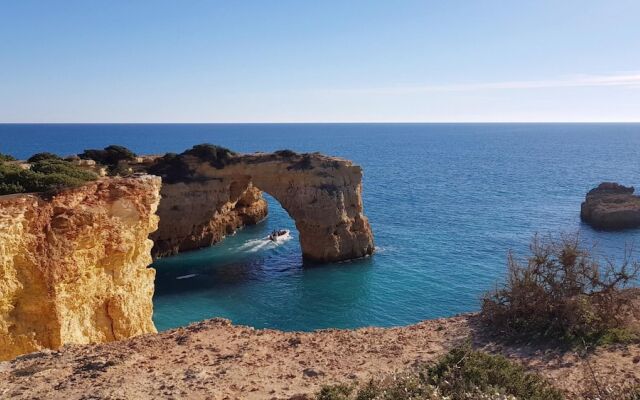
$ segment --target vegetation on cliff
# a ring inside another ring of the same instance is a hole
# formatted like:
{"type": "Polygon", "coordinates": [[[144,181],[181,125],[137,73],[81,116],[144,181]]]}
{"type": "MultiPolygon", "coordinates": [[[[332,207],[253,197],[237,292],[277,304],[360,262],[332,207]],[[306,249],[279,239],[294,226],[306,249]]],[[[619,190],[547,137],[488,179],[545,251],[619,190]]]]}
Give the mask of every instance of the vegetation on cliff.
{"type": "Polygon", "coordinates": [[[88,149],[78,155],[81,159],[92,160],[99,164],[106,166],[111,175],[126,175],[127,168],[122,165],[123,162],[134,161],[137,156],[134,152],[123,146],[115,145],[111,145],[101,149],[88,149]]]}
{"type": "Polygon", "coordinates": [[[323,387],[317,395],[317,400],[399,400],[420,399],[429,400],[452,399],[492,399],[555,400],[563,399],[562,393],[541,377],[535,374],[527,373],[523,367],[508,360],[502,356],[472,350],[469,346],[462,346],[453,349],[433,365],[419,367],[409,372],[396,375],[391,379],[373,380],[361,387],[342,384],[323,387]]]}
{"type": "Polygon", "coordinates": [[[162,177],[164,182],[173,183],[180,181],[188,181],[193,179],[191,170],[189,163],[189,158],[195,158],[201,161],[205,161],[214,167],[220,169],[229,164],[232,158],[236,153],[226,148],[210,144],[199,144],[179,154],[173,153],[168,153],[156,160],[153,165],[148,168],[148,172],[162,177]]]}
{"type": "Polygon", "coordinates": [[[27,161],[27,162],[32,163],[34,163],[45,160],[62,160],[62,157],[59,156],[53,153],[47,152],[40,152],[42,153],[37,153],[31,156],[27,161]]]}
{"type": "Polygon", "coordinates": [[[0,153],[0,163],[4,161],[14,161],[16,160],[13,156],[6,154],[0,153]]]}
{"type": "Polygon", "coordinates": [[[521,263],[510,253],[508,260],[508,276],[505,284],[486,294],[482,303],[481,317],[488,326],[511,338],[537,338],[558,339],[574,344],[593,344],[623,341],[639,338],[629,325],[638,314],[638,305],[634,298],[635,292],[629,289],[640,274],[640,264],[631,260],[627,253],[619,266],[609,260],[603,266],[592,253],[580,245],[577,235],[563,237],[559,240],[541,240],[537,237],[531,242],[531,254],[526,263],[521,263]]]}
{"type": "Polygon", "coordinates": [[[28,169],[18,165],[5,162],[0,162],[0,195],[29,192],[49,192],[68,187],[75,187],[98,178],[94,173],[84,170],[72,163],[67,161],[56,159],[42,159],[31,164],[28,169]]]}

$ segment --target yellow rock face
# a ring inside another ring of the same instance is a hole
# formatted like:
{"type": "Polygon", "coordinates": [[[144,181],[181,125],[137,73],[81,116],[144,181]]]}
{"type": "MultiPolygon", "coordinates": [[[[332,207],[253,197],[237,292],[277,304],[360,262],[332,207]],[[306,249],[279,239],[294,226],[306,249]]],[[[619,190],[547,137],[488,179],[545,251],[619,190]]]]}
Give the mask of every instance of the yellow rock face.
{"type": "Polygon", "coordinates": [[[227,235],[246,225],[254,225],[266,217],[268,210],[267,204],[259,190],[251,185],[247,181],[240,185],[232,185],[230,181],[220,180],[207,180],[194,182],[164,183],[161,191],[162,199],[158,211],[161,221],[158,230],[152,234],[151,238],[155,244],[152,251],[155,257],[161,257],[173,255],[186,251],[210,246],[220,241],[227,235]]]}
{"type": "Polygon", "coordinates": [[[151,262],[150,250],[153,243],[147,236],[157,228],[158,218],[155,214],[160,198],[160,179],[151,175],[133,178],[106,178],[79,188],[66,190],[50,198],[27,194],[0,196],[0,360],[10,359],[18,355],[45,348],[57,348],[68,343],[101,343],[156,331],[152,319],[152,300],[155,271],[147,267],[151,262]]]}
{"type": "Polygon", "coordinates": [[[368,220],[364,214],[362,196],[362,169],[348,160],[317,154],[300,154],[257,153],[232,156],[223,168],[217,168],[208,160],[193,156],[184,157],[188,165],[180,179],[167,180],[162,187],[162,199],[158,213],[160,217],[160,228],[151,236],[155,243],[154,256],[163,256],[212,245],[241,226],[254,224],[266,216],[267,206],[261,191],[267,192],[277,200],[293,219],[298,230],[303,257],[309,261],[328,262],[352,259],[370,255],[374,249],[373,236],[368,220]]]}

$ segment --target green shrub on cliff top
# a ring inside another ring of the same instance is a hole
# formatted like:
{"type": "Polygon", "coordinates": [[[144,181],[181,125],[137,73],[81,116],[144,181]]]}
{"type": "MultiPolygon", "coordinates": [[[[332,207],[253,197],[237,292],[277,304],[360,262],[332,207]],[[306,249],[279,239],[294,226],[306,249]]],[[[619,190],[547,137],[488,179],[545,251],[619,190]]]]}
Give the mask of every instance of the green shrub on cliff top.
{"type": "Polygon", "coordinates": [[[89,181],[97,179],[97,175],[81,169],[75,165],[67,161],[46,159],[32,164],[30,169],[24,169],[17,165],[13,165],[5,163],[0,163],[0,195],[28,192],[49,192],[68,187],[74,187],[79,186],[89,181]]]}
{"type": "Polygon", "coordinates": [[[499,393],[514,396],[518,399],[545,400],[563,399],[560,391],[554,388],[540,376],[526,372],[524,368],[500,355],[495,355],[473,350],[468,346],[463,346],[452,350],[426,372],[426,378],[429,383],[439,388],[442,393],[455,399],[464,399],[466,393],[499,393]]]}
{"type": "Polygon", "coordinates": [[[84,170],[72,163],[64,160],[46,159],[32,164],[31,171],[47,175],[53,175],[57,174],[84,181],[94,180],[96,176],[94,173],[84,170]]]}
{"type": "Polygon", "coordinates": [[[120,161],[132,161],[137,157],[135,153],[123,146],[115,145],[111,145],[101,149],[88,149],[78,155],[82,159],[86,159],[93,160],[100,164],[110,167],[116,167],[120,161]]]}
{"type": "Polygon", "coordinates": [[[562,400],[563,395],[540,376],[526,372],[523,367],[500,356],[472,350],[468,345],[454,349],[430,367],[414,370],[379,381],[373,380],[361,387],[342,384],[323,387],[317,395],[316,400],[402,400],[417,399],[427,400],[500,399],[541,400],[562,400]]]}
{"type": "Polygon", "coordinates": [[[185,151],[180,155],[190,155],[195,156],[202,160],[206,160],[211,162],[213,166],[217,163],[223,163],[236,153],[224,147],[206,143],[193,146],[191,149],[185,151]]]}
{"type": "Polygon", "coordinates": [[[194,157],[202,161],[206,161],[212,166],[219,169],[227,165],[236,153],[226,148],[210,144],[202,144],[191,147],[191,149],[187,150],[180,154],[172,153],[168,153],[156,160],[153,165],[148,168],[148,172],[162,177],[164,182],[169,183],[180,181],[186,181],[192,179],[192,172],[189,165],[189,158],[194,157]]]}
{"type": "Polygon", "coordinates": [[[63,159],[59,156],[55,154],[48,152],[40,152],[42,153],[37,153],[31,156],[27,161],[30,163],[34,163],[39,161],[48,160],[61,160],[63,159]]]}
{"type": "Polygon", "coordinates": [[[6,154],[0,153],[0,163],[4,161],[14,161],[16,160],[13,156],[6,154]]]}

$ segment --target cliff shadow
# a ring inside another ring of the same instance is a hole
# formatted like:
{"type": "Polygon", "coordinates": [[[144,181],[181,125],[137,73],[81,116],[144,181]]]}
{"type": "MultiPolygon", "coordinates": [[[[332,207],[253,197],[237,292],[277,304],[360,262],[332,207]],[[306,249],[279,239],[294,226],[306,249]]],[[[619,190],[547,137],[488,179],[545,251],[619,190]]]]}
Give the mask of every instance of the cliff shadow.
{"type": "Polygon", "coordinates": [[[155,298],[178,293],[213,290],[238,286],[255,281],[265,281],[296,272],[304,265],[298,240],[299,234],[292,219],[274,198],[265,193],[263,194],[269,205],[269,216],[257,224],[244,227],[213,246],[156,260],[151,266],[156,269],[155,298]],[[275,242],[268,239],[268,235],[274,230],[290,230],[289,237],[275,242]]]}

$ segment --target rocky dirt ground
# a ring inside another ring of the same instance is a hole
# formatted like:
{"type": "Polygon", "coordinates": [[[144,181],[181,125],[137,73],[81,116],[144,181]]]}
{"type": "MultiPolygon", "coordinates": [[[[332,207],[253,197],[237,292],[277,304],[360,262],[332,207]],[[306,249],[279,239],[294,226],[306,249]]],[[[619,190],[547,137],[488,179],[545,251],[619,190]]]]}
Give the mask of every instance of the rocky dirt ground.
{"type": "Polygon", "coordinates": [[[474,346],[503,354],[550,378],[554,384],[566,391],[570,398],[580,398],[586,387],[593,387],[594,377],[603,391],[607,386],[640,383],[640,345],[605,347],[585,356],[574,352],[528,345],[510,346],[498,344],[482,333],[473,314],[451,318],[432,320],[401,328],[366,328],[355,330],[326,330],[309,333],[284,332],[231,325],[227,320],[215,319],[155,335],[146,335],[123,341],[100,345],[67,346],[59,351],[47,351],[23,356],[13,361],[0,363],[0,398],[61,399],[308,399],[324,384],[380,379],[392,373],[405,370],[418,363],[432,361],[454,346],[472,338],[474,346]]]}

